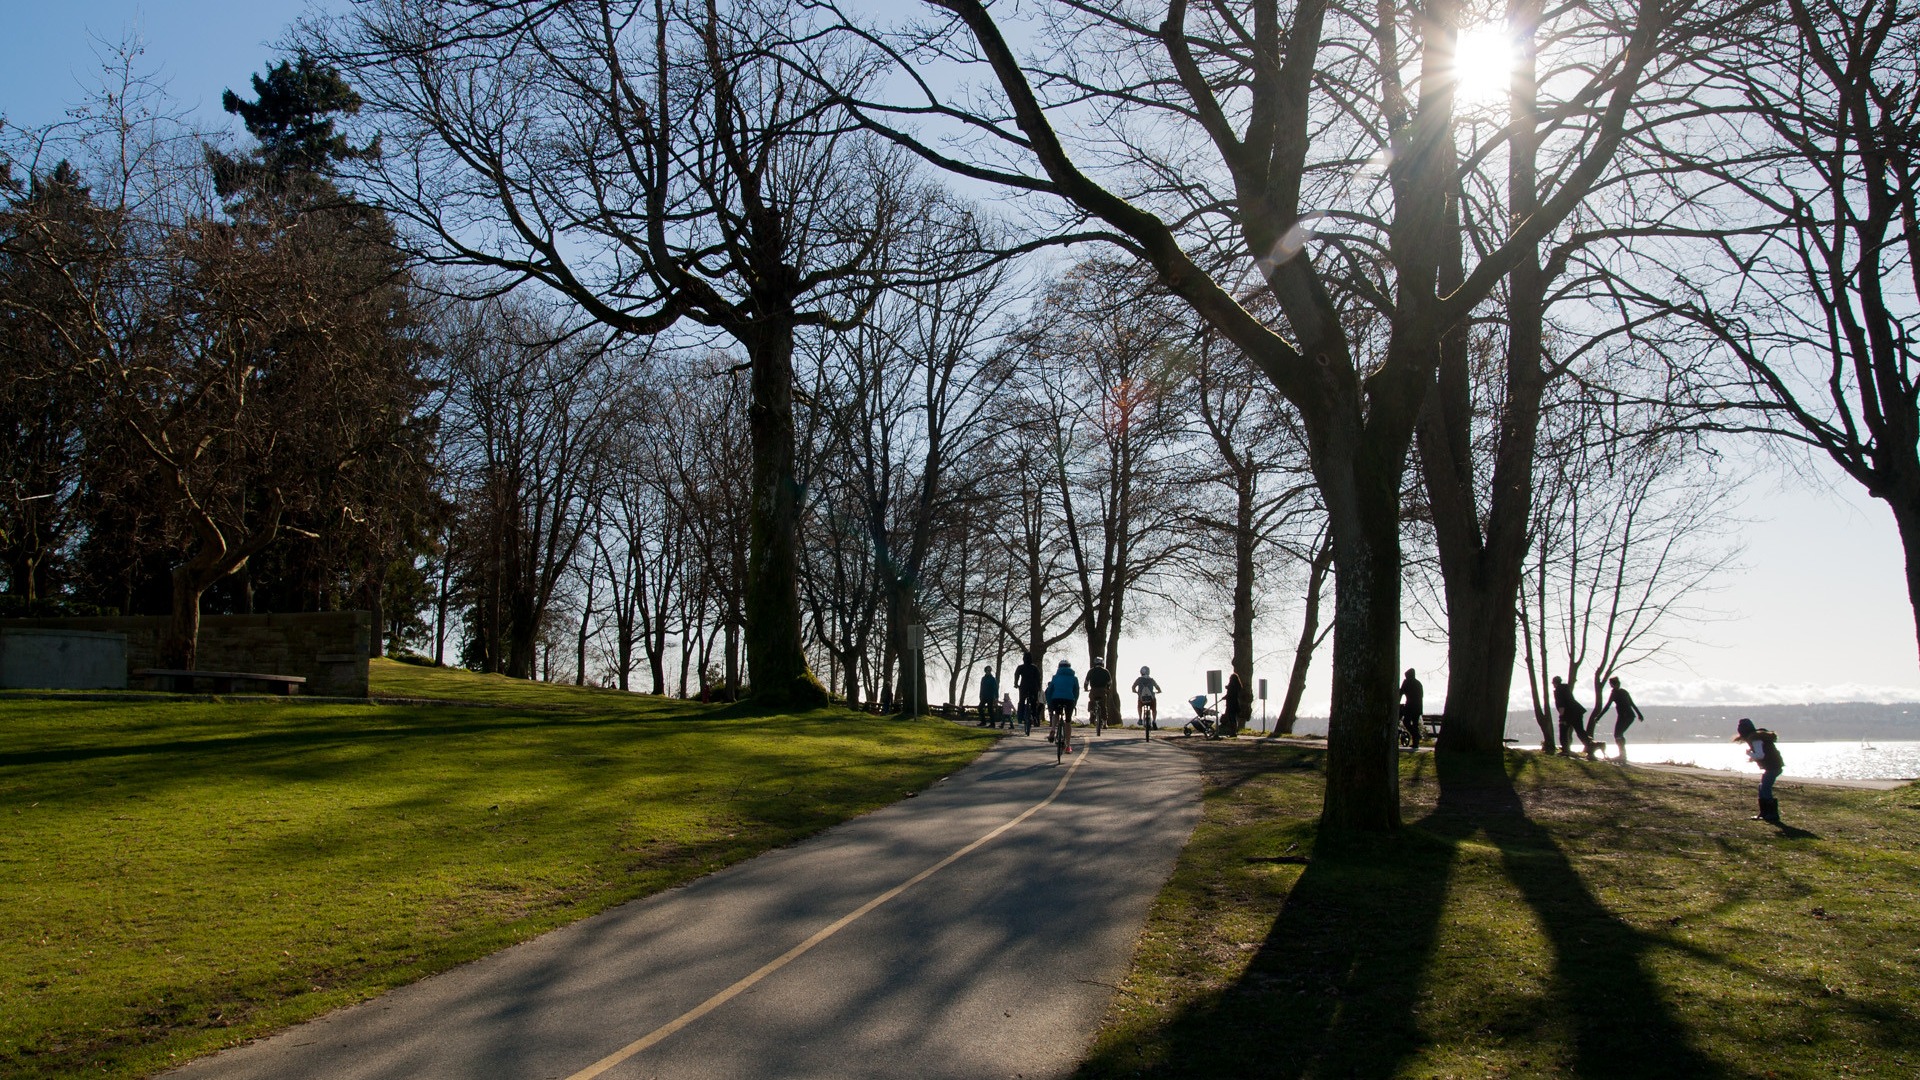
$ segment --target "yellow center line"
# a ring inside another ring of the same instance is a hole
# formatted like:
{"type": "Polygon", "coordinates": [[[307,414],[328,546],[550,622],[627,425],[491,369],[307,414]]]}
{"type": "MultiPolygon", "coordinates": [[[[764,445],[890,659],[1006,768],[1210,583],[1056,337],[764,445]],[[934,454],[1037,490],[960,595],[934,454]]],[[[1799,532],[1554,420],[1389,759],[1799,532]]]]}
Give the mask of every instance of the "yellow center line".
{"type": "Polygon", "coordinates": [[[755,985],[860,918],[1028,819],[1054,802],[1063,791],[1088,754],[1084,746],[1051,793],[1043,800],[905,881],[870,900],[858,908],[818,931],[786,952],[674,1019],[571,1076],[566,1080],[591,1080],[639,1053],[657,1044],[755,985]]]}

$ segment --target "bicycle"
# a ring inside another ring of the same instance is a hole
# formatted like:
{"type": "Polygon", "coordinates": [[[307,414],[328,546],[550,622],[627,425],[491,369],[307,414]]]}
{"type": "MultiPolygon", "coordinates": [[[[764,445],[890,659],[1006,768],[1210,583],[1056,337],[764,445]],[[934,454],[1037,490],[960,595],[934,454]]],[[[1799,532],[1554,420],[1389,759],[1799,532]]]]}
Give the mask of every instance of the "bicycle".
{"type": "Polygon", "coordinates": [[[1157,725],[1157,699],[1152,695],[1142,695],[1137,698],[1137,709],[1140,723],[1146,739],[1150,741],[1152,731],[1157,725]]]}
{"type": "Polygon", "coordinates": [[[1089,718],[1095,729],[1096,737],[1102,735],[1107,719],[1108,705],[1107,692],[1103,689],[1096,689],[1089,696],[1089,718]]]}
{"type": "Polygon", "coordinates": [[[1421,719],[1419,715],[1402,711],[1400,718],[1398,732],[1398,746],[1403,749],[1418,749],[1421,739],[1421,719]]]}
{"type": "Polygon", "coordinates": [[[1074,704],[1070,701],[1049,701],[1050,727],[1049,740],[1055,744],[1057,765],[1071,750],[1074,704]]]}

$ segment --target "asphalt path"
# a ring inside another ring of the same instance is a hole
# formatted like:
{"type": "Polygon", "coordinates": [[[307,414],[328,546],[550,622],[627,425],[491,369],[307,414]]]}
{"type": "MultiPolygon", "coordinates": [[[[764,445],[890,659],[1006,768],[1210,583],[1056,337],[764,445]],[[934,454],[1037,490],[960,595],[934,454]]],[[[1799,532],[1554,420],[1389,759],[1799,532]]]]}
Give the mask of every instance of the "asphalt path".
{"type": "Polygon", "coordinates": [[[1039,734],[1006,739],[928,792],[666,893],[629,904],[367,1002],[168,1073],[182,1080],[590,1080],[761,1078],[1031,1078],[1063,1075],[1081,1058],[1124,971],[1146,913],[1198,818],[1200,783],[1193,757],[1158,740],[1146,744],[1133,734],[1081,739],[1085,751],[1061,765],[1039,734]]]}

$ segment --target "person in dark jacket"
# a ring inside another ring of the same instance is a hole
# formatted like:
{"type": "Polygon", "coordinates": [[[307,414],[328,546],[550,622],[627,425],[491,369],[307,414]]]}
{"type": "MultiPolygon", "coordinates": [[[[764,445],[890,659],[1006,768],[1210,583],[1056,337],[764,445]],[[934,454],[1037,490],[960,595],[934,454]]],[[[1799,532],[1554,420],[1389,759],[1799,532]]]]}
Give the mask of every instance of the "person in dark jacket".
{"type": "Polygon", "coordinates": [[[1617,748],[1619,764],[1626,764],[1626,753],[1623,735],[1632,724],[1644,718],[1631,696],[1622,686],[1618,677],[1611,677],[1609,681],[1610,693],[1607,701],[1595,712],[1589,732],[1597,728],[1600,720],[1611,708],[1616,716],[1613,736],[1617,748]]]}
{"type": "Polygon", "coordinates": [[[1113,723],[1107,711],[1111,703],[1112,676],[1100,657],[1092,657],[1084,680],[1089,702],[1089,720],[1097,719],[1102,723],[1113,723]]]}
{"type": "Polygon", "coordinates": [[[1579,736],[1583,744],[1584,752],[1591,758],[1594,754],[1596,747],[1589,737],[1585,724],[1586,709],[1576,698],[1570,686],[1557,675],[1552,680],[1552,697],[1559,721],[1558,734],[1560,755],[1571,755],[1571,742],[1570,733],[1579,736]]]}
{"type": "Polygon", "coordinates": [[[1222,721],[1223,735],[1230,737],[1236,736],[1245,723],[1248,704],[1246,692],[1237,672],[1230,674],[1222,700],[1222,721]]]}
{"type": "Polygon", "coordinates": [[[1402,729],[1409,733],[1411,747],[1418,749],[1422,734],[1422,718],[1424,714],[1424,686],[1417,678],[1415,669],[1408,668],[1399,691],[1403,700],[1400,709],[1402,729]]]}
{"type": "Polygon", "coordinates": [[[1014,681],[1018,696],[1017,711],[1025,724],[1030,726],[1038,721],[1043,683],[1043,675],[1032,653],[1025,653],[1021,664],[1016,667],[1014,681]]]}
{"type": "Polygon", "coordinates": [[[1759,812],[1751,819],[1780,825],[1778,801],[1774,798],[1774,783],[1784,769],[1784,760],[1777,747],[1777,735],[1770,730],[1757,728],[1749,718],[1740,718],[1737,723],[1735,741],[1746,742],[1748,759],[1761,768],[1762,776],[1758,791],[1759,812]]]}
{"type": "Polygon", "coordinates": [[[979,726],[994,726],[1000,694],[998,678],[990,666],[985,666],[983,670],[979,686],[979,726]]]}

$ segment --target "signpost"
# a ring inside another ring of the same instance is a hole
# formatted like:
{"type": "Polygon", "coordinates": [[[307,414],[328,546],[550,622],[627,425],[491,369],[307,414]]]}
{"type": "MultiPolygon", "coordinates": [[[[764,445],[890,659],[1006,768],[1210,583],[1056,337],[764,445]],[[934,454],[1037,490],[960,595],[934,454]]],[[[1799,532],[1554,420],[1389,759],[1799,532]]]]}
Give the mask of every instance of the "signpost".
{"type": "Polygon", "coordinates": [[[1268,696],[1268,680],[1261,677],[1258,681],[1258,696],[1262,703],[1262,730],[1265,731],[1267,723],[1266,704],[1268,696]]]}

